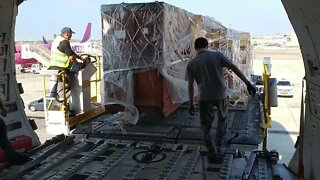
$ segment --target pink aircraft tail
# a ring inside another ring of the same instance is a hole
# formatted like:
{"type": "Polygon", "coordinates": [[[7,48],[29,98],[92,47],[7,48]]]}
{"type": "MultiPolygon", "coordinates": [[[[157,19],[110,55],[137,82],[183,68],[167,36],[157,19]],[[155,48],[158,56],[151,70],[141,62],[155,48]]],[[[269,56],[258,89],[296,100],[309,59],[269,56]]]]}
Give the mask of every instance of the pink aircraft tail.
{"type": "MultiPolygon", "coordinates": [[[[88,23],[86,27],[86,29],[84,33],[83,37],[81,41],[81,43],[87,42],[90,38],[91,36],[91,31],[92,23],[88,23]]],[[[44,36],[42,36],[43,44],[47,45],[46,44],[50,45],[49,44],[47,40],[46,40],[44,36]]],[[[50,46],[51,48],[51,45],[50,46]]]]}
{"type": "Polygon", "coordinates": [[[93,24],[89,23],[88,23],[85,31],[82,39],[81,42],[82,43],[86,42],[90,39],[91,35],[91,25],[93,24]]]}

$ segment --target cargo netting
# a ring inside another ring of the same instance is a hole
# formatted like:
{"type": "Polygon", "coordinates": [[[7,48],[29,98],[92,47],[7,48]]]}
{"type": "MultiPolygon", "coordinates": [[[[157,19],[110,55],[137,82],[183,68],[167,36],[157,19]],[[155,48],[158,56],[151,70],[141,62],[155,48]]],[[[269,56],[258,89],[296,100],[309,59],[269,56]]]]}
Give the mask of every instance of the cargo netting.
{"type": "MultiPolygon", "coordinates": [[[[165,79],[167,89],[173,103],[182,103],[188,101],[187,81],[185,79],[185,73],[186,67],[189,61],[195,55],[194,44],[195,39],[199,37],[207,37],[210,49],[217,49],[221,51],[236,64],[237,64],[247,77],[250,77],[251,67],[250,35],[227,28],[220,23],[209,17],[194,14],[182,9],[163,2],[153,2],[151,3],[128,3],[101,5],[102,27],[103,65],[104,79],[101,90],[102,94],[102,101],[106,104],[120,104],[124,106],[127,114],[133,117],[127,121],[133,124],[137,123],[139,116],[138,109],[135,105],[134,86],[134,77],[136,73],[156,71],[165,79]]],[[[238,101],[246,97],[244,84],[232,73],[225,69],[225,75],[228,85],[230,98],[238,101]]]]}

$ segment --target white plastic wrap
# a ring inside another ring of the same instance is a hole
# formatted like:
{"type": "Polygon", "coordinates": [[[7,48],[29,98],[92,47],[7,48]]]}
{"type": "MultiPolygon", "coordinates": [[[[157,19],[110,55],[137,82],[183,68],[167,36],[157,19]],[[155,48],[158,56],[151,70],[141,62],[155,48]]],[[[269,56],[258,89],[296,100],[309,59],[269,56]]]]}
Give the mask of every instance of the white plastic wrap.
{"type": "MultiPolygon", "coordinates": [[[[217,48],[220,50],[236,64],[243,64],[240,55],[241,36],[239,31],[229,30],[222,25],[211,18],[193,14],[177,7],[161,2],[155,2],[151,3],[137,3],[129,4],[125,3],[119,4],[102,5],[101,9],[102,19],[103,44],[104,76],[105,81],[102,94],[105,102],[110,103],[134,104],[132,75],[141,71],[158,70],[165,79],[167,84],[168,90],[173,103],[182,103],[188,101],[188,96],[187,83],[185,80],[185,74],[186,66],[190,59],[195,55],[194,44],[195,39],[199,37],[205,37],[208,39],[210,48],[217,48]]],[[[236,95],[238,98],[244,91],[244,84],[231,74],[225,78],[233,78],[228,80],[231,96],[236,95]]],[[[244,72],[249,77],[249,69],[244,72]]]]}

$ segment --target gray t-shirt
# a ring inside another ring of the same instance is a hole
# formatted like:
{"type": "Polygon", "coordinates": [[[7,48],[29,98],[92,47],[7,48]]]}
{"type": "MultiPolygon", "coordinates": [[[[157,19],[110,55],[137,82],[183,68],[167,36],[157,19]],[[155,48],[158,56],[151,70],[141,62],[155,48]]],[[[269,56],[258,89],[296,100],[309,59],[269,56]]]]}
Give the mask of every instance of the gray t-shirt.
{"type": "Polygon", "coordinates": [[[223,72],[223,67],[231,68],[232,62],[227,59],[222,53],[217,51],[205,50],[201,51],[188,63],[186,73],[186,80],[195,80],[198,86],[199,91],[200,101],[209,100],[213,100],[222,99],[227,97],[227,89],[223,72]]]}

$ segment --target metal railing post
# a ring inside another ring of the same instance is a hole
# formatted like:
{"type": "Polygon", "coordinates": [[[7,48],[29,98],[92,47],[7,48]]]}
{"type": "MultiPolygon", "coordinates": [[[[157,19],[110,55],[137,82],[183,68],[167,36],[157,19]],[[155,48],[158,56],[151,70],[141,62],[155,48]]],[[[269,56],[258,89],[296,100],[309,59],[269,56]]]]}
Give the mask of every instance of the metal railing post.
{"type": "Polygon", "coordinates": [[[271,73],[271,61],[270,57],[264,57],[263,64],[263,74],[264,92],[264,100],[263,104],[265,121],[264,124],[263,130],[264,132],[263,150],[266,150],[267,148],[267,139],[268,131],[267,129],[271,127],[271,109],[269,99],[269,93],[270,89],[269,88],[269,84],[271,73]]]}

